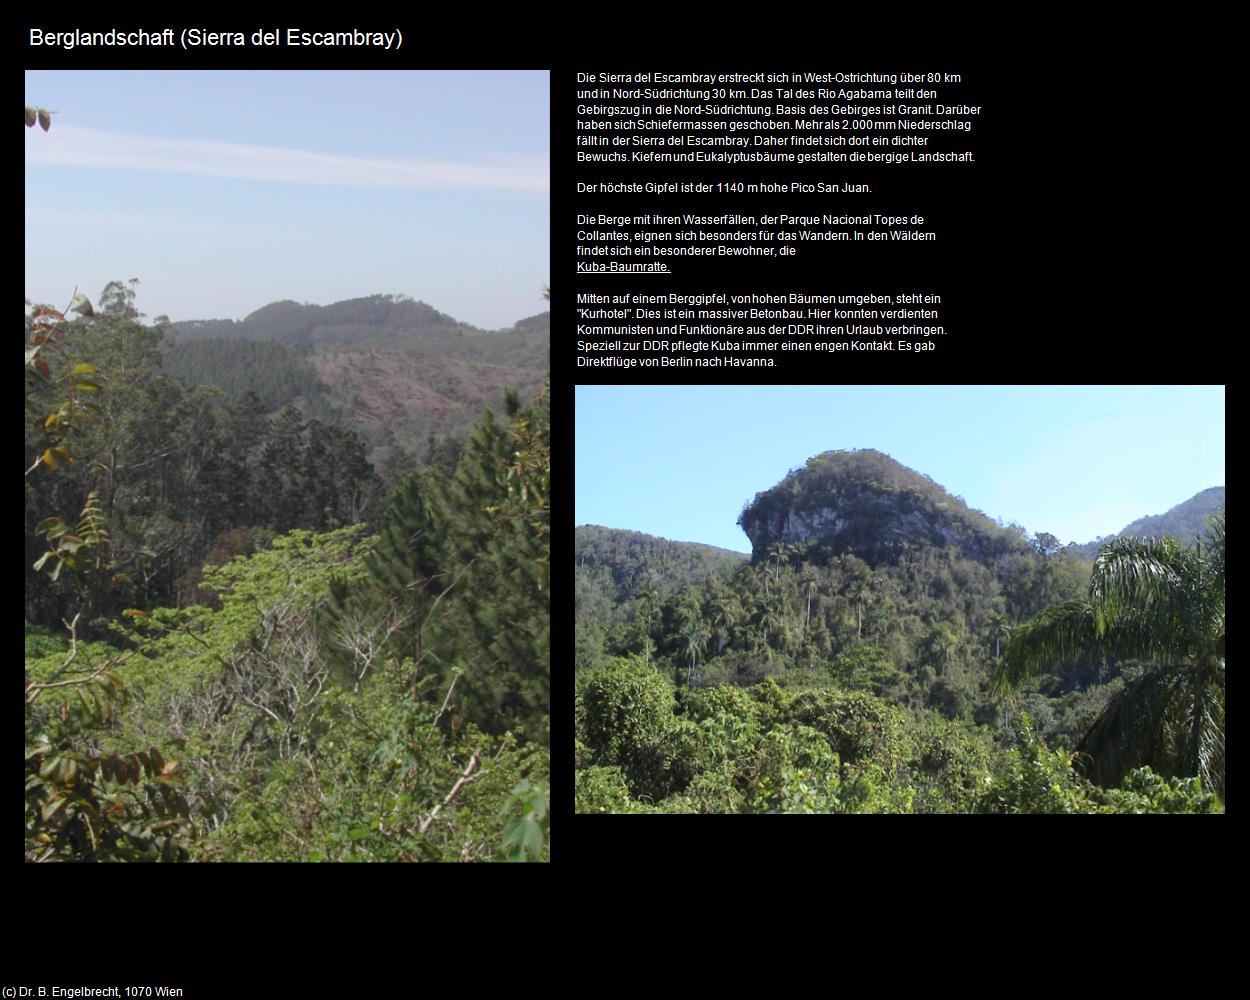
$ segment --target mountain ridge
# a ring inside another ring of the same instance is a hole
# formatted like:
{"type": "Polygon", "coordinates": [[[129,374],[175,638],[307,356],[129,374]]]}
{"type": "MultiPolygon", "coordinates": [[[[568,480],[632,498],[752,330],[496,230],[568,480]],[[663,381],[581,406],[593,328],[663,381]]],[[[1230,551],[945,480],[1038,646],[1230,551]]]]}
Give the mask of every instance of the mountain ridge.
{"type": "Polygon", "coordinates": [[[310,416],[339,420],[359,430],[374,445],[374,464],[387,460],[396,445],[413,455],[429,451],[437,438],[463,437],[487,409],[501,410],[506,390],[515,389],[523,402],[537,395],[549,371],[550,312],[544,311],[518,320],[512,327],[492,331],[479,329],[404,295],[378,294],[319,306],[282,299],[260,307],[242,320],[193,320],[170,323],[166,328],[172,335],[163,346],[164,370],[192,385],[223,385],[232,398],[247,390],[255,391],[270,411],[293,402],[310,416]]]}
{"type": "Polygon", "coordinates": [[[1080,558],[1091,561],[1095,558],[1100,547],[1112,539],[1130,537],[1144,538],[1170,536],[1186,546],[1204,534],[1207,519],[1226,503],[1226,486],[1217,486],[1205,489],[1160,514],[1143,516],[1132,522],[1115,534],[1103,536],[1086,543],[1069,545],[1066,550],[1080,558]]]}

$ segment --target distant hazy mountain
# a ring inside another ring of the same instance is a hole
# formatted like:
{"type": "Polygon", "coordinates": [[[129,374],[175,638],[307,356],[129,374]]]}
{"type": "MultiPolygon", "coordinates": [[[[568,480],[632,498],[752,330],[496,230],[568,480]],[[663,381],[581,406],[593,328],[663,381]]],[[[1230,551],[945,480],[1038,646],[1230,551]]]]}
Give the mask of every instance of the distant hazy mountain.
{"type": "Polygon", "coordinates": [[[1070,546],[1067,551],[1086,561],[1093,561],[1101,545],[1116,537],[1135,537],[1144,538],[1170,536],[1184,544],[1189,544],[1205,532],[1207,519],[1225,504],[1225,487],[1221,486],[1204,490],[1163,514],[1144,517],[1133,522],[1117,533],[1077,546],[1070,546]]]}
{"type": "Polygon", "coordinates": [[[429,436],[459,435],[473,425],[487,407],[499,412],[504,389],[513,388],[526,400],[538,392],[549,369],[549,312],[527,317],[506,330],[487,331],[458,321],[426,304],[401,295],[377,295],[320,306],[278,300],[240,320],[193,320],[170,324],[175,341],[166,347],[164,369],[191,384],[220,385],[233,396],[252,388],[271,411],[293,401],[311,415],[334,418],[355,426],[377,445],[397,443],[410,452],[422,451],[429,436]]]}
{"type": "Polygon", "coordinates": [[[424,303],[403,296],[380,294],[321,306],[285,300],[265,305],[242,320],[188,320],[169,325],[179,343],[207,339],[272,341],[289,346],[310,348],[325,345],[342,345],[404,348],[498,363],[547,366],[549,314],[543,313],[520,321],[512,327],[491,332],[457,320],[424,303]]]}

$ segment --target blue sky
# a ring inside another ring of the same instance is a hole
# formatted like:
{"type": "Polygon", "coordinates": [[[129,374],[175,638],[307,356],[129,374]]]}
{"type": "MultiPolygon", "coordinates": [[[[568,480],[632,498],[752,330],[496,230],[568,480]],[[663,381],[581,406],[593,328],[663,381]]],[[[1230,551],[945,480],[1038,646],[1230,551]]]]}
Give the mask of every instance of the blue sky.
{"type": "Polygon", "coordinates": [[[743,504],[821,451],[872,447],[921,472],[992,517],[1018,522],[1032,533],[1047,531],[1067,542],[1085,542],[1117,531],[1140,516],[1161,513],[1204,489],[1225,484],[1224,386],[939,386],[655,387],[579,386],[576,391],[576,524],[593,523],[749,552],[749,541],[735,524],[743,504]]]}
{"type": "Polygon", "coordinates": [[[238,319],[273,300],[286,299],[321,304],[374,293],[404,293],[467,322],[494,329],[546,309],[540,290],[549,280],[549,74],[545,72],[241,72],[28,71],[25,103],[54,110],[51,132],[26,128],[26,298],[65,305],[75,286],[94,299],[109,280],[139,277],[138,307],[150,316],[238,319]]]}

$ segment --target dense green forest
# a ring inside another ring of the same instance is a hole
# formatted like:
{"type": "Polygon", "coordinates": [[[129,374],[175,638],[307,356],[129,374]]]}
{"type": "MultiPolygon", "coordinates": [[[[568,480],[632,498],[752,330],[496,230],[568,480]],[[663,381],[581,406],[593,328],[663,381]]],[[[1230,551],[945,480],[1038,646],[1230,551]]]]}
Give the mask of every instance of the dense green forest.
{"type": "Polygon", "coordinates": [[[255,394],[267,411],[274,411],[289,403],[295,403],[307,414],[314,406],[319,408],[318,416],[332,419],[335,415],[330,407],[327,388],[321,381],[305,352],[273,341],[240,341],[224,339],[204,339],[170,343],[167,337],[162,346],[161,368],[165,374],[181,379],[186,385],[214,385],[222,389],[229,399],[235,400],[248,390],[255,394]]]}
{"type": "MultiPolygon", "coordinates": [[[[25,540],[26,860],[547,860],[548,850],[550,438],[548,394],[501,393],[499,417],[487,410],[464,437],[430,440],[425,462],[396,448],[380,473],[361,434],[306,403],[320,398],[298,347],[254,341],[232,359],[255,368],[250,385],[189,386],[166,369],[167,322],[146,323],[136,307],[134,286],[113,282],[94,303],[77,295],[67,311],[36,305],[26,315],[25,540]]],[[[188,366],[222,348],[202,340],[177,357],[188,366]]]]}
{"type": "Polygon", "coordinates": [[[750,563],[673,558],[683,545],[601,528],[578,529],[576,567],[576,805],[578,812],[1201,812],[1224,810],[1223,514],[1212,520],[1201,544],[1124,540],[1103,546],[1093,564],[1077,559],[1052,536],[1000,524],[878,451],[824,452],[745,505],[740,523],[754,544],[750,563]]]}

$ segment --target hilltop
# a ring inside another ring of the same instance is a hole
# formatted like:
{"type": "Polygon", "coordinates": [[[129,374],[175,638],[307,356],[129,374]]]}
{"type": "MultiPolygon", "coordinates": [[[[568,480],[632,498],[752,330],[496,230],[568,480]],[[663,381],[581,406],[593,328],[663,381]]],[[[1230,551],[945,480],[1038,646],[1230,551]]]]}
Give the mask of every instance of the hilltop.
{"type": "Polygon", "coordinates": [[[242,320],[193,320],[169,324],[170,337],[164,348],[163,370],[193,385],[221,385],[232,398],[250,388],[270,412],[292,402],[308,414],[344,423],[360,431],[375,447],[375,459],[398,446],[418,456],[432,449],[434,439],[462,437],[486,408],[501,410],[504,389],[517,389],[523,401],[535,397],[549,370],[549,312],[538,313],[502,330],[482,330],[403,295],[378,295],[320,306],[285,300],[265,305],[242,320]]]}
{"type": "Polygon", "coordinates": [[[773,546],[792,545],[805,549],[817,546],[830,556],[852,553],[872,565],[895,561],[906,549],[953,546],[964,556],[986,565],[1004,555],[1027,548],[1021,535],[1004,528],[932,480],[876,450],[828,451],[809,459],[803,468],[793,470],[777,485],[756,495],[744,508],[738,522],[752,542],[754,561],[761,561],[773,546]]]}

